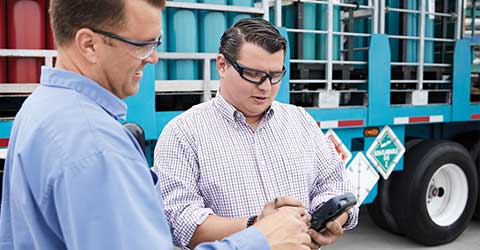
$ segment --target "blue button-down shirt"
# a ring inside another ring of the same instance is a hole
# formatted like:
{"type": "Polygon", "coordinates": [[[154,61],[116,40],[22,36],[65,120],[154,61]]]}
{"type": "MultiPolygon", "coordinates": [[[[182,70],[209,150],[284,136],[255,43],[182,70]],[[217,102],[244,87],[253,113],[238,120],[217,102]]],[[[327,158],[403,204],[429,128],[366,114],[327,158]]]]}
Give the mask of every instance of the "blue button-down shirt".
{"type": "MultiPolygon", "coordinates": [[[[136,140],[117,120],[125,118],[127,108],[125,103],[93,81],[75,73],[43,67],[40,85],[24,103],[14,122],[5,166],[0,221],[0,249],[32,250],[37,249],[76,249],[80,250],[111,249],[172,249],[170,230],[163,213],[162,199],[153,185],[146,161],[136,140]]],[[[253,227],[223,241],[200,246],[197,249],[269,249],[267,241],[258,230],[253,227]]]]}

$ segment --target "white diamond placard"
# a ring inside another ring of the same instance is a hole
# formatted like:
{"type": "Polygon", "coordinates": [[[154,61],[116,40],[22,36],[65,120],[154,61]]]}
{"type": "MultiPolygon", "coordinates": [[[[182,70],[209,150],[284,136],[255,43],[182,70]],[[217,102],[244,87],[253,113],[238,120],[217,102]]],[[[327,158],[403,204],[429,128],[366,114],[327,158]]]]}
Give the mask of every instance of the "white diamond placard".
{"type": "Polygon", "coordinates": [[[359,152],[352,161],[349,166],[346,170],[346,176],[350,181],[354,188],[353,192],[357,198],[357,206],[360,206],[368,195],[371,190],[377,182],[380,177],[373,167],[366,158],[362,152],[359,152]]]}
{"type": "Polygon", "coordinates": [[[339,155],[342,160],[345,164],[348,163],[352,156],[351,152],[349,150],[335,132],[331,129],[329,129],[326,133],[325,135],[333,144],[336,151],[339,155]]]}

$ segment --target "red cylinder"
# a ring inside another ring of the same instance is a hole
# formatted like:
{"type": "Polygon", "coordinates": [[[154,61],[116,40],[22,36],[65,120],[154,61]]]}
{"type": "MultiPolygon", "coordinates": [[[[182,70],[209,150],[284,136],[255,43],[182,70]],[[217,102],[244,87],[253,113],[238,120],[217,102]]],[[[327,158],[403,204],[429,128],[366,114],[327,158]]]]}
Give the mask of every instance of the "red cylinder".
{"type": "Polygon", "coordinates": [[[56,49],[55,43],[54,41],[53,30],[52,30],[50,17],[48,11],[50,3],[50,1],[48,0],[44,0],[46,1],[45,6],[46,27],[47,28],[46,35],[47,33],[46,48],[49,49],[56,49]]]}
{"type": "MultiPolygon", "coordinates": [[[[45,5],[38,1],[28,0],[9,0],[7,5],[8,9],[7,17],[8,15],[8,48],[13,49],[45,49],[45,5]]],[[[40,69],[44,59],[42,58],[8,58],[8,82],[13,83],[38,83],[40,76],[40,69]]]]}
{"type": "MultiPolygon", "coordinates": [[[[7,44],[6,43],[6,14],[6,2],[1,0],[0,5],[0,49],[5,49],[7,44]]],[[[4,83],[7,82],[7,71],[6,58],[4,57],[0,57],[0,83],[4,83]]]]}

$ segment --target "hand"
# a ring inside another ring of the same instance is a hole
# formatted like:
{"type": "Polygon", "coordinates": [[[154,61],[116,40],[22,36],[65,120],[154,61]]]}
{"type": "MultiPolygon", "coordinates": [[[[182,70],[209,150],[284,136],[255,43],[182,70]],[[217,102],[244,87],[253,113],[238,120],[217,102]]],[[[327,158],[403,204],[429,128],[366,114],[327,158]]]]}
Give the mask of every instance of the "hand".
{"type": "Polygon", "coordinates": [[[304,208],[296,207],[283,207],[277,211],[263,218],[257,222],[254,226],[258,228],[266,237],[270,245],[272,250],[306,250],[311,249],[307,246],[311,241],[310,236],[308,233],[308,225],[311,218],[304,208]]]}
{"type": "Polygon", "coordinates": [[[308,232],[311,237],[311,241],[309,245],[310,248],[315,250],[322,246],[333,244],[338,238],[342,236],[344,231],[342,225],[346,222],[348,218],[348,214],[344,213],[334,221],[331,221],[326,224],[326,228],[319,232],[318,232],[310,228],[308,232]]]}
{"type": "Polygon", "coordinates": [[[294,207],[301,208],[305,210],[304,206],[302,202],[294,198],[288,197],[280,197],[274,199],[276,200],[266,203],[264,206],[262,211],[260,215],[258,216],[257,221],[262,219],[263,218],[276,212],[281,208],[284,207],[294,207]]]}

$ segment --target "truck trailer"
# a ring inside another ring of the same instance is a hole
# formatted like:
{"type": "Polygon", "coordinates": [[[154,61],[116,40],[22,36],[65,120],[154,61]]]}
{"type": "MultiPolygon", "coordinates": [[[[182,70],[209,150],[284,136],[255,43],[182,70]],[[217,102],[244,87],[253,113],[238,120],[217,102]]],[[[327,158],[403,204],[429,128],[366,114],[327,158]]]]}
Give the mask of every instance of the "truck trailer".
{"type": "MultiPolygon", "coordinates": [[[[164,43],[158,49],[159,63],[145,67],[139,93],[126,99],[128,106],[127,121],[141,125],[145,133],[147,159],[152,166],[155,143],[165,125],[172,119],[194,105],[213,98],[220,84],[215,64],[221,34],[239,19],[252,16],[261,17],[275,24],[289,42],[285,62],[286,73],[277,96],[278,101],[304,107],[315,119],[319,127],[332,142],[345,164],[346,172],[355,189],[355,194],[361,205],[366,207],[375,224],[392,233],[403,235],[421,244],[432,246],[444,244],[456,239],[466,228],[472,219],[480,219],[480,61],[480,39],[477,35],[480,29],[480,1],[472,0],[300,0],[294,1],[212,0],[168,1],[163,14],[164,43]]],[[[25,98],[38,86],[40,65],[53,66],[56,54],[47,13],[48,0],[8,0],[0,2],[0,158],[5,158],[13,119],[25,98]]]]}

